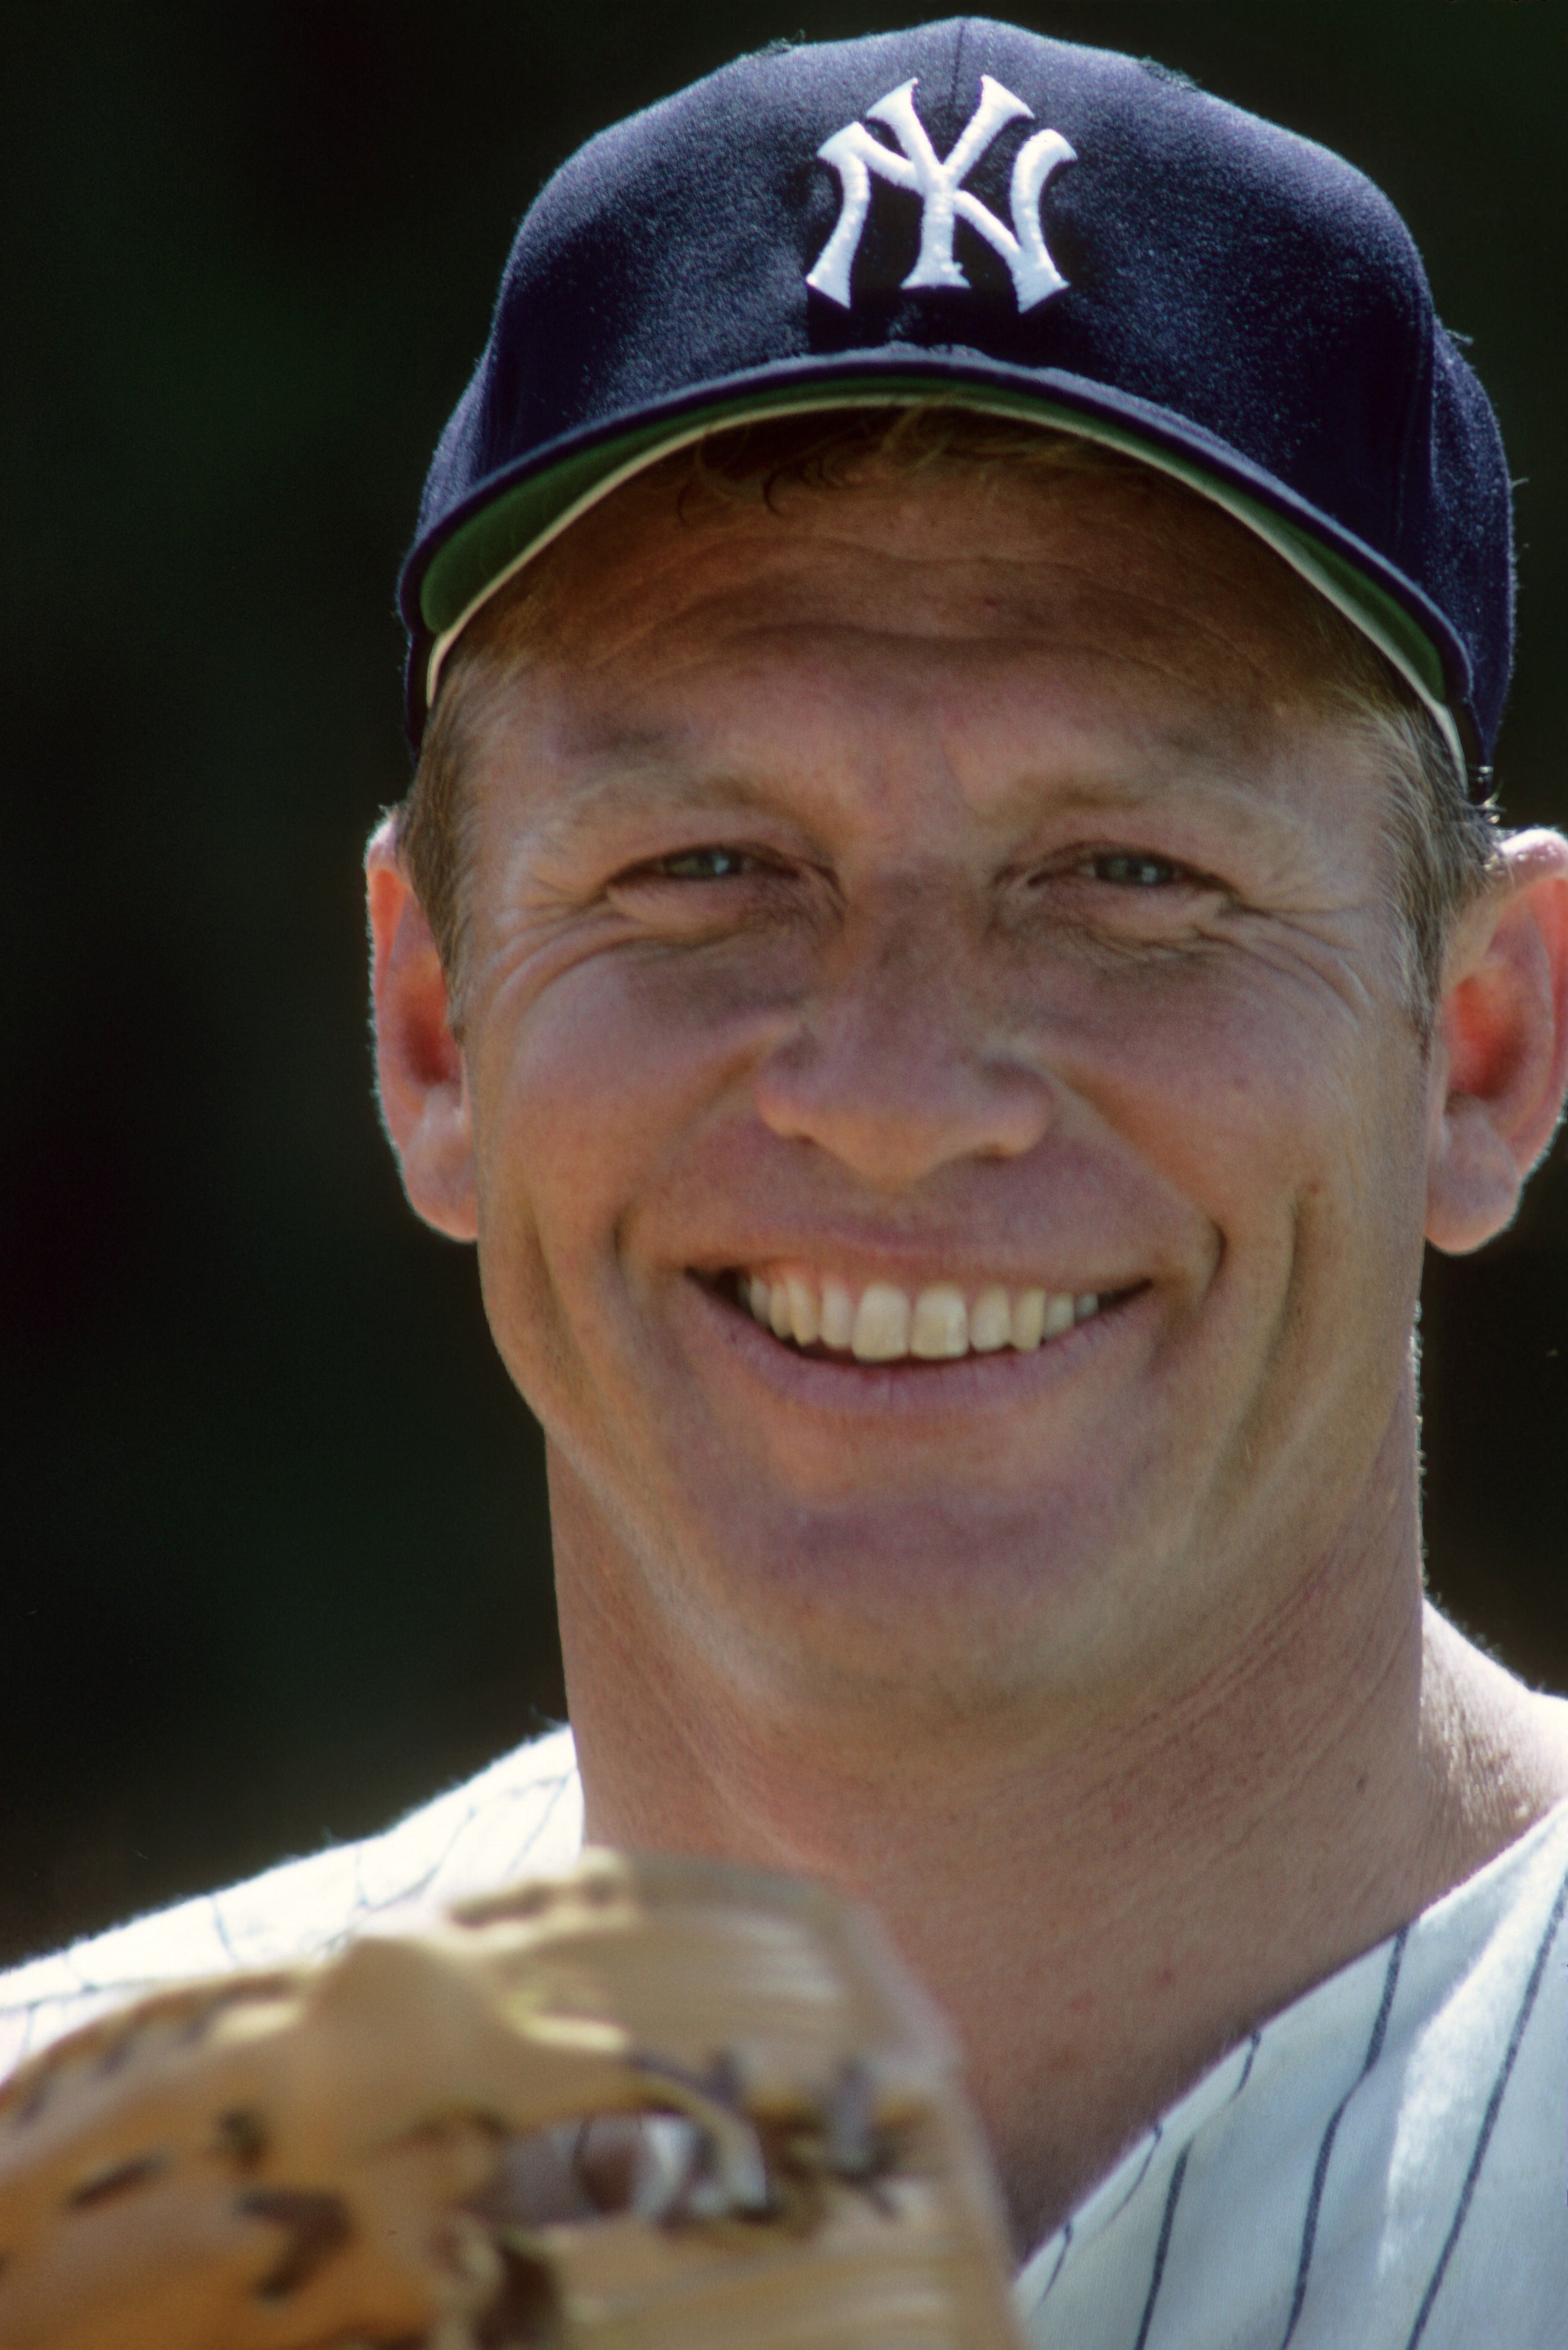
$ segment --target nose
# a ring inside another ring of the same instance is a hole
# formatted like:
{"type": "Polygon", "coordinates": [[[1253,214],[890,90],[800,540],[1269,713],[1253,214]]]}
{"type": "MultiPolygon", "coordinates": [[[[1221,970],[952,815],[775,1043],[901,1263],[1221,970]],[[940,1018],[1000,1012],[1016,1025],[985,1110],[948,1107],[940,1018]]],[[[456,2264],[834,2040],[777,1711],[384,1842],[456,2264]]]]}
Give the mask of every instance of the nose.
{"type": "Polygon", "coordinates": [[[1022,1157],[1044,1137],[1054,1111],[1048,1076],[1021,1055],[1001,1016],[974,944],[929,921],[929,904],[871,927],[858,939],[841,934],[829,969],[758,1072],[753,1100],[762,1121],[781,1139],[815,1144],[878,1191],[904,1191],[956,1161],[1022,1157]]]}

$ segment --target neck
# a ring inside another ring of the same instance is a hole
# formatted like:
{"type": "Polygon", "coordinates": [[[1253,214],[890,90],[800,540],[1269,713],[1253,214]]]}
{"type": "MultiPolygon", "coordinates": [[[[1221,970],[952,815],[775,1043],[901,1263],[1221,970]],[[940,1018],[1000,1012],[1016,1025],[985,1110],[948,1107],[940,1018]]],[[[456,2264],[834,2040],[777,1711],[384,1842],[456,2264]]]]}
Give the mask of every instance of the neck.
{"type": "Polygon", "coordinates": [[[1229,2044],[1484,1863],[1561,1790],[1479,1766],[1476,1722],[1501,1703],[1501,1676],[1422,1615],[1413,1416],[1392,1434],[1377,1482],[1330,1556],[1308,1563],[1284,1601],[1233,1650],[1116,1718],[1015,1722],[993,1738],[898,1735],[896,1726],[804,1716],[798,1699],[771,1711],[725,1687],[628,1600],[627,1564],[567,1476],[553,1482],[564,1653],[592,1841],[736,1859],[819,1878],[870,1904],[959,2031],[972,2093],[996,2157],[1021,2252],[1041,2240],[1147,2124],[1229,2044]]]}

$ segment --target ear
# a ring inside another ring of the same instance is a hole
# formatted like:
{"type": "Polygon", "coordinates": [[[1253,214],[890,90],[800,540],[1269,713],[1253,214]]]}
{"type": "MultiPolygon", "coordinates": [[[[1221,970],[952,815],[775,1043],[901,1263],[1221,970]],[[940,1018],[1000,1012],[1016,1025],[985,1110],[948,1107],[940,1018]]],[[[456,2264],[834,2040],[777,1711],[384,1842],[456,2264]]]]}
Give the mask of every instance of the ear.
{"type": "Polygon", "coordinates": [[[472,1241],[477,1234],[477,1211],[470,1106],[462,1055],[452,1031],[446,984],[432,932],[395,847],[394,819],[389,816],[371,837],[366,855],[377,1070],[381,1109],[410,1201],[427,1223],[455,1240],[472,1241]]]}
{"type": "Polygon", "coordinates": [[[1556,832],[1533,830],[1516,835],[1503,845],[1504,876],[1461,927],[1450,955],[1432,1059],[1434,1095],[1429,1157],[1427,1236],[1435,1245],[1453,1254],[1474,1249],[1506,1227],[1516,1211],[1526,1175],[1552,1139],[1568,1086],[1568,840],[1556,832]]]}

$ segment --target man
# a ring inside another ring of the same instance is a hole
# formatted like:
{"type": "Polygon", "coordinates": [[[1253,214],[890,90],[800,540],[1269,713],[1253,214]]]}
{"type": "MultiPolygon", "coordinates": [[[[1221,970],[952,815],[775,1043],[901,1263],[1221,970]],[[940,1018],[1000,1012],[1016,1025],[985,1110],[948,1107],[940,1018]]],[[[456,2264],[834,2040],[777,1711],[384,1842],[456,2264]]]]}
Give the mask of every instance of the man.
{"type": "Polygon", "coordinates": [[[496,1344],[545,1428],[572,1728],[366,1846],[321,1856],[13,1977],[17,2051],[140,1981],[323,1947],[370,1909],[483,1885],[594,1840],[744,1859],[826,1878],[871,1902],[957,2025],[1014,2223],[1025,2321],[1042,2344],[1546,2343],[1562,2335],[1568,1723],[1422,1607],[1413,1326],[1422,1243],[1469,1250],[1507,1224],[1568,1083],[1568,841],[1497,833],[1480,806],[1508,674],[1508,477],[1486,400],[1438,322],[1400,224],[1348,166],[1139,64],[971,20],[744,60],[583,150],[519,231],[483,363],[439,450],[404,587],[417,780],[369,852],[381,1102],[415,1209],[477,1253],[496,1344]]]}

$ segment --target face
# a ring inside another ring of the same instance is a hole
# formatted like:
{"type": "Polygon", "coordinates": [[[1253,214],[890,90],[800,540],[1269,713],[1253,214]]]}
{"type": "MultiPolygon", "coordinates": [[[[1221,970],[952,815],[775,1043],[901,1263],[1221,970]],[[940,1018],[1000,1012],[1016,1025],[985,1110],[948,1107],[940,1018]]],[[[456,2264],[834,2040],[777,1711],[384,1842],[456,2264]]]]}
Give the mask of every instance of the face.
{"type": "Polygon", "coordinates": [[[1403,1002],[1375,756],[1326,697],[1296,582],[1225,518],[1112,477],[989,477],[961,468],[681,519],[660,494],[624,495],[579,525],[556,555],[551,629],[510,677],[475,774],[462,1055],[485,1302],[504,1358],[546,1429],[564,1521],[590,1528],[600,1609],[664,1632],[752,1687],[985,1712],[1134,1679],[1272,1609],[1347,1534],[1405,1396],[1426,1177],[1424,1061],[1403,1002]]]}

